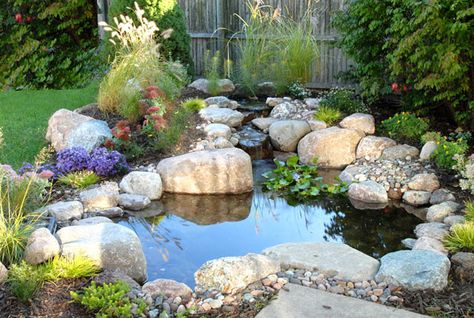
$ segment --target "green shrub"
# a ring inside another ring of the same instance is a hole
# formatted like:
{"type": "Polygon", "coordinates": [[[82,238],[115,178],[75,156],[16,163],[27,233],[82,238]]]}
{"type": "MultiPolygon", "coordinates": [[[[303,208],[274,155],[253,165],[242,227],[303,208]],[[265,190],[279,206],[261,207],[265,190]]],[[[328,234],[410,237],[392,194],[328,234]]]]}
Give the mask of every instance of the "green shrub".
{"type": "Polygon", "coordinates": [[[318,120],[325,122],[328,126],[330,126],[337,122],[342,117],[342,113],[338,110],[330,107],[325,106],[321,106],[318,110],[314,116],[315,119],[318,120]]]}
{"type": "Polygon", "coordinates": [[[198,112],[203,109],[206,108],[207,104],[206,103],[203,99],[195,98],[193,99],[189,99],[187,100],[182,103],[182,107],[190,111],[194,112],[198,112]]]}
{"type": "Polygon", "coordinates": [[[453,141],[448,141],[444,136],[440,141],[437,141],[438,148],[433,152],[432,157],[435,161],[437,166],[441,168],[448,169],[454,169],[457,163],[456,158],[457,156],[464,155],[469,148],[465,140],[453,141]]]}
{"type": "MultiPolygon", "coordinates": [[[[186,66],[189,75],[193,75],[193,69],[194,67],[190,49],[191,47],[191,39],[187,31],[184,13],[177,0],[113,0],[109,8],[109,23],[111,23],[113,17],[117,17],[121,14],[128,15],[129,9],[134,7],[134,2],[137,2],[140,7],[144,9],[146,18],[155,22],[161,31],[169,29],[173,30],[169,38],[160,38],[160,52],[163,57],[172,61],[177,61],[186,66]]],[[[106,51],[113,56],[115,49],[113,46],[108,46],[106,51]]]]}
{"type": "Polygon", "coordinates": [[[321,101],[320,106],[326,106],[332,108],[337,109],[345,114],[350,115],[354,113],[364,113],[368,112],[368,108],[362,101],[357,98],[352,90],[342,88],[337,88],[335,89],[331,89],[327,96],[321,101]]]}
{"type": "Polygon", "coordinates": [[[2,43],[0,53],[0,90],[19,87],[26,88],[61,88],[82,86],[89,82],[99,65],[95,49],[98,45],[96,4],[94,1],[87,0],[65,1],[60,2],[52,0],[37,1],[21,0],[4,0],[0,5],[0,43],[2,43]],[[19,16],[16,22],[15,16],[19,16]]]}
{"type": "Polygon", "coordinates": [[[471,221],[474,222],[474,202],[472,201],[466,201],[465,204],[465,218],[467,221],[471,221]]]}
{"type": "Polygon", "coordinates": [[[295,21],[292,17],[282,16],[279,11],[259,2],[254,5],[248,0],[248,5],[251,17],[246,21],[242,18],[243,26],[242,30],[235,35],[240,53],[240,59],[237,66],[237,78],[249,92],[255,94],[257,84],[267,81],[272,81],[275,85],[279,94],[285,93],[291,83],[298,82],[306,85],[311,79],[312,66],[318,56],[318,45],[315,37],[312,32],[311,18],[312,14],[312,6],[308,8],[299,21],[295,21]]]}
{"type": "Polygon", "coordinates": [[[90,310],[96,313],[96,318],[111,318],[115,317],[120,318],[129,318],[142,315],[146,309],[146,305],[143,299],[139,298],[131,299],[127,294],[132,289],[125,283],[121,281],[116,283],[104,284],[98,287],[93,281],[89,287],[84,288],[83,293],[70,292],[73,300],[85,306],[90,310]],[[137,306],[136,310],[132,312],[133,305],[137,306]]]}
{"type": "Polygon", "coordinates": [[[405,112],[401,112],[403,113],[398,113],[386,120],[381,123],[382,130],[386,133],[392,138],[414,141],[419,141],[421,137],[426,133],[429,127],[428,122],[424,119],[420,118],[413,114],[405,112]]]}
{"type": "Polygon", "coordinates": [[[88,187],[99,182],[101,178],[91,171],[80,171],[78,172],[71,172],[64,176],[61,176],[58,180],[59,182],[73,187],[79,189],[83,189],[88,187]]]}
{"type": "Polygon", "coordinates": [[[304,99],[310,96],[311,95],[309,91],[304,87],[304,85],[297,81],[289,85],[288,89],[288,93],[289,93],[291,97],[298,99],[304,99]]]}
{"type": "Polygon", "coordinates": [[[426,132],[421,138],[421,142],[424,144],[430,141],[433,141],[437,143],[444,141],[444,137],[438,132],[426,132]]]}
{"type": "Polygon", "coordinates": [[[444,240],[444,244],[448,251],[454,253],[460,251],[470,251],[470,252],[474,251],[474,222],[464,222],[466,223],[452,225],[451,233],[447,236],[446,236],[444,240]]]}
{"type": "Polygon", "coordinates": [[[360,81],[363,96],[373,101],[386,94],[390,94],[390,83],[394,82],[405,89],[400,92],[406,107],[415,111],[441,106],[460,124],[466,124],[470,121],[471,127],[474,127],[474,101],[471,92],[473,85],[472,67],[474,58],[472,47],[474,36],[472,29],[473,12],[471,2],[463,0],[445,0],[423,1],[399,0],[369,0],[365,1],[352,1],[346,10],[340,12],[333,23],[342,35],[338,45],[356,62],[357,66],[351,74],[360,81]]]}
{"type": "Polygon", "coordinates": [[[346,183],[329,185],[323,183],[323,178],[318,175],[318,169],[316,163],[312,166],[298,164],[299,160],[298,156],[295,156],[288,159],[286,163],[276,160],[275,159],[276,169],[268,172],[263,175],[267,180],[263,183],[266,190],[274,191],[282,195],[301,200],[317,197],[323,194],[336,194],[346,192],[348,189],[346,183]]]}
{"type": "Polygon", "coordinates": [[[37,291],[41,288],[44,282],[49,281],[57,281],[61,279],[67,279],[87,277],[93,276],[100,271],[100,268],[89,259],[84,257],[67,258],[63,257],[55,257],[55,258],[41,265],[33,265],[29,264],[24,261],[18,264],[11,264],[7,281],[9,288],[16,297],[22,301],[25,302],[32,298],[37,291]]]}

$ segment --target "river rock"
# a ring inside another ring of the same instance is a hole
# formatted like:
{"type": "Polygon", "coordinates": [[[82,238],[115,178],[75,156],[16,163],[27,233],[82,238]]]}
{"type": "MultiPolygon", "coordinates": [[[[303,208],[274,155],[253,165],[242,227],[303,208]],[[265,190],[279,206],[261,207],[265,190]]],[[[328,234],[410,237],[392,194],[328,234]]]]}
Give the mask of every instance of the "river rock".
{"type": "Polygon", "coordinates": [[[414,246],[417,240],[418,239],[409,238],[405,238],[407,239],[403,239],[401,242],[405,247],[409,249],[413,249],[414,246]]]}
{"type": "Polygon", "coordinates": [[[309,125],[306,121],[292,120],[283,120],[274,123],[270,126],[269,131],[270,138],[273,145],[277,150],[287,152],[293,152],[297,150],[298,142],[307,134],[312,131],[309,125]]]}
{"type": "Polygon", "coordinates": [[[215,123],[207,125],[204,129],[204,130],[206,134],[209,138],[214,139],[219,137],[223,137],[228,140],[231,138],[232,134],[231,128],[229,126],[222,124],[216,123],[215,123]]]}
{"type": "Polygon", "coordinates": [[[447,201],[436,205],[434,205],[428,208],[426,219],[430,222],[443,222],[443,221],[446,217],[451,215],[458,211],[460,207],[460,205],[455,202],[451,201],[447,201]]]}
{"type": "Polygon", "coordinates": [[[267,256],[256,254],[249,254],[239,257],[226,257],[213,260],[207,262],[198,269],[194,275],[196,284],[196,291],[200,292],[208,290],[216,290],[222,293],[233,293],[242,290],[250,284],[260,280],[270,275],[280,271],[280,263],[267,256]]]}
{"type": "Polygon", "coordinates": [[[387,148],[395,146],[396,142],[390,138],[382,137],[370,136],[362,138],[357,148],[356,154],[356,158],[364,158],[367,160],[378,160],[381,156],[383,151],[387,148]]]}
{"type": "Polygon", "coordinates": [[[239,104],[235,101],[228,98],[224,96],[217,96],[213,97],[210,97],[205,100],[206,104],[210,106],[214,105],[220,108],[228,108],[234,110],[238,108],[239,104]]]}
{"type": "Polygon", "coordinates": [[[179,297],[185,301],[190,301],[193,292],[190,287],[183,283],[180,283],[173,280],[165,279],[157,279],[153,281],[148,282],[143,285],[142,290],[145,294],[150,295],[153,299],[159,296],[164,296],[164,297],[173,299],[179,297]]]}
{"type": "Polygon", "coordinates": [[[460,215],[449,215],[451,216],[447,216],[443,221],[443,223],[451,227],[452,226],[456,224],[460,224],[465,222],[465,217],[460,215]]]}
{"type": "Polygon", "coordinates": [[[340,173],[339,177],[342,181],[348,183],[346,184],[350,184],[355,181],[359,181],[356,177],[356,176],[361,175],[365,172],[365,168],[363,166],[355,165],[349,165],[340,173]]]}
{"type": "Polygon", "coordinates": [[[126,194],[120,194],[119,197],[119,205],[126,209],[134,211],[138,211],[142,210],[146,208],[151,204],[151,200],[147,197],[142,195],[124,193],[126,194]]]}
{"type": "Polygon", "coordinates": [[[266,105],[272,108],[285,101],[285,99],[283,98],[272,97],[268,97],[266,100],[266,105]]]}
{"type": "Polygon", "coordinates": [[[379,271],[375,277],[376,281],[395,285],[414,290],[422,290],[427,289],[442,290],[447,286],[448,280],[448,276],[450,269],[450,262],[447,257],[435,252],[422,250],[413,250],[411,251],[399,251],[387,254],[381,258],[381,265],[379,271]]]}
{"type": "MultiPolygon", "coordinates": [[[[120,183],[120,189],[124,192],[131,194],[143,195],[147,197],[151,200],[158,200],[161,198],[163,190],[162,181],[160,176],[158,173],[139,171],[133,171],[124,177],[120,183]]],[[[230,130],[228,126],[223,126],[228,128],[230,130]]]]}
{"type": "Polygon", "coordinates": [[[445,236],[449,234],[448,228],[445,224],[437,222],[432,222],[430,223],[423,223],[416,226],[414,232],[418,239],[419,238],[424,237],[428,237],[436,239],[442,241],[445,236]]]}
{"type": "Polygon", "coordinates": [[[146,261],[140,241],[135,232],[121,225],[115,224],[104,223],[95,225],[85,225],[64,227],[57,232],[56,235],[61,245],[62,255],[68,257],[74,257],[80,255],[87,257],[94,261],[101,268],[113,270],[120,270],[138,282],[142,282],[146,281],[147,273],[146,261]]]}
{"type": "Polygon", "coordinates": [[[229,149],[210,150],[195,152],[162,160],[157,167],[163,181],[164,191],[174,193],[203,194],[231,194],[246,193],[252,191],[253,187],[252,162],[250,156],[242,150],[234,148],[229,149]]]}
{"type": "Polygon", "coordinates": [[[436,175],[431,173],[424,173],[422,174],[418,174],[412,177],[412,179],[408,182],[408,186],[410,190],[427,191],[432,192],[440,188],[440,184],[438,179],[436,175]]]}
{"type": "Polygon", "coordinates": [[[413,250],[427,250],[442,254],[443,255],[448,255],[448,252],[441,241],[428,237],[420,237],[415,243],[413,247],[413,250]]]}
{"type": "Polygon", "coordinates": [[[238,147],[242,149],[251,156],[252,160],[268,159],[272,158],[273,152],[273,148],[270,139],[268,135],[256,129],[251,126],[245,125],[241,130],[237,132],[238,140],[239,138],[238,147]]]}
{"type": "Polygon", "coordinates": [[[420,154],[420,160],[425,161],[430,160],[431,157],[434,152],[438,147],[438,145],[433,141],[428,141],[422,148],[420,154]]]}
{"type": "Polygon", "coordinates": [[[413,158],[411,159],[417,158],[419,154],[419,150],[415,147],[407,145],[395,145],[397,146],[389,147],[383,150],[382,154],[381,159],[388,160],[393,160],[400,159],[404,160],[408,158],[413,158]]]}
{"type": "Polygon", "coordinates": [[[211,123],[219,123],[224,124],[230,127],[237,127],[241,125],[244,118],[243,114],[237,111],[225,108],[204,108],[199,113],[202,119],[211,123]]]}
{"type": "Polygon", "coordinates": [[[8,276],[8,270],[0,261],[0,285],[1,285],[7,280],[8,276]]]}
{"type": "Polygon", "coordinates": [[[267,133],[269,129],[272,124],[279,121],[279,119],[277,119],[269,117],[265,117],[263,118],[257,118],[252,120],[251,123],[259,129],[266,133],[267,133]]]}
{"type": "Polygon", "coordinates": [[[445,189],[438,189],[433,192],[431,197],[430,200],[430,204],[433,205],[439,204],[448,201],[456,201],[456,199],[455,197],[449,190],[445,189]]]}
{"type": "Polygon", "coordinates": [[[327,124],[325,122],[317,120],[312,119],[307,121],[310,126],[311,130],[313,131],[322,130],[320,129],[325,129],[327,128],[327,124]]]}
{"type": "Polygon", "coordinates": [[[56,151],[59,151],[69,147],[80,146],[85,148],[89,151],[103,143],[106,138],[111,138],[112,136],[110,130],[105,122],[96,120],[91,117],[85,116],[69,110],[61,109],[54,113],[48,122],[48,127],[46,137],[47,140],[52,144],[56,151]]]}
{"type": "Polygon", "coordinates": [[[265,249],[262,253],[278,261],[283,267],[311,269],[316,268],[322,273],[336,272],[335,278],[340,280],[357,281],[372,280],[379,267],[379,262],[375,259],[345,244],[328,242],[320,243],[306,242],[308,243],[287,243],[275,246],[265,249]]]}
{"type": "Polygon", "coordinates": [[[367,180],[359,183],[352,183],[349,187],[348,194],[350,198],[367,203],[376,203],[374,204],[383,203],[388,203],[388,197],[387,192],[384,187],[380,184],[376,182],[371,180],[367,180]]]}
{"type": "MultiPolygon", "coordinates": [[[[235,91],[235,86],[231,80],[227,79],[219,79],[217,85],[218,83],[218,92],[216,93],[226,95],[230,94],[235,91]]],[[[208,88],[209,82],[207,79],[198,79],[188,85],[191,87],[207,94],[211,94],[208,88]]]]}
{"type": "Polygon", "coordinates": [[[305,97],[304,102],[309,108],[310,109],[314,110],[319,109],[320,106],[320,102],[323,100],[320,98],[306,98],[305,97]]]}
{"type": "Polygon", "coordinates": [[[59,244],[57,240],[51,233],[47,228],[39,228],[32,233],[29,238],[25,250],[25,261],[32,265],[40,264],[56,256],[61,252],[59,244]]]}
{"type": "MultiPolygon", "coordinates": [[[[462,280],[471,281],[469,282],[474,282],[474,253],[458,252],[451,257],[452,262],[455,267],[455,272],[458,277],[462,280]]],[[[0,280],[1,283],[1,277],[0,280]]]]}
{"type": "Polygon", "coordinates": [[[344,118],[339,125],[343,128],[352,129],[363,132],[365,134],[375,134],[375,120],[373,116],[369,114],[356,113],[344,118]]]}
{"type": "Polygon", "coordinates": [[[426,191],[422,191],[408,190],[410,191],[406,191],[403,195],[403,201],[407,203],[408,204],[415,206],[420,206],[428,204],[430,200],[431,194],[431,192],[426,191]]]}
{"type": "Polygon", "coordinates": [[[355,159],[355,154],[356,148],[361,138],[360,134],[353,130],[347,129],[343,129],[336,127],[331,127],[329,128],[315,131],[305,136],[298,144],[298,153],[300,160],[303,164],[312,164],[314,159],[318,158],[318,165],[324,168],[343,168],[352,163],[355,159]]]}
{"type": "Polygon", "coordinates": [[[83,205],[86,212],[93,212],[98,211],[105,210],[116,207],[118,205],[119,197],[119,188],[117,184],[113,182],[109,182],[102,185],[98,187],[88,190],[82,191],[79,195],[81,201],[83,205]]]}
{"type": "Polygon", "coordinates": [[[46,206],[46,210],[49,215],[56,218],[57,222],[65,222],[70,221],[74,219],[81,219],[84,211],[83,204],[78,201],[70,201],[66,202],[59,202],[46,206]]]}
{"type": "Polygon", "coordinates": [[[112,223],[114,222],[110,219],[106,217],[102,216],[94,216],[96,217],[91,217],[83,219],[78,221],[75,221],[71,224],[74,225],[94,225],[104,223],[112,223]]]}

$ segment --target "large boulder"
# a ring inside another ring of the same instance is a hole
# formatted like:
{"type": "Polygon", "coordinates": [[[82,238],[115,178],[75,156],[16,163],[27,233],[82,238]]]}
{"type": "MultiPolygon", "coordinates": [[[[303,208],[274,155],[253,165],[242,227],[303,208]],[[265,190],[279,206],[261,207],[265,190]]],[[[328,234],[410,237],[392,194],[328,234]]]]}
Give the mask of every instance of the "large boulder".
{"type": "Polygon", "coordinates": [[[52,115],[48,122],[48,127],[46,137],[47,140],[52,144],[56,151],[59,151],[69,147],[83,147],[90,151],[96,147],[101,145],[107,138],[111,138],[112,136],[111,132],[106,123],[65,109],[60,109],[52,115]]]}
{"type": "Polygon", "coordinates": [[[209,150],[190,153],[184,155],[168,158],[163,160],[158,164],[157,168],[162,178],[164,191],[174,193],[201,194],[231,194],[246,193],[252,191],[253,187],[252,162],[250,156],[242,150],[234,148],[229,149],[209,150]]]}
{"type": "Polygon", "coordinates": [[[320,243],[306,242],[308,243],[287,243],[275,246],[265,249],[262,253],[278,261],[283,267],[310,269],[316,268],[321,272],[337,272],[335,276],[336,279],[352,281],[372,280],[379,267],[379,262],[375,259],[345,244],[328,242],[320,243]]]}
{"type": "MultiPolygon", "coordinates": [[[[227,79],[220,79],[217,83],[218,88],[218,92],[216,93],[226,95],[230,94],[235,91],[235,86],[231,80],[227,79]]],[[[209,87],[209,81],[206,79],[197,79],[188,86],[191,87],[204,93],[209,94],[210,94],[209,87]]]]}
{"type": "Polygon", "coordinates": [[[438,189],[433,192],[430,199],[430,204],[433,205],[439,204],[448,201],[456,201],[456,199],[455,197],[449,190],[445,189],[438,189]]]}
{"type": "Polygon", "coordinates": [[[202,119],[211,123],[219,123],[224,124],[230,127],[237,127],[241,125],[244,118],[243,114],[237,111],[225,108],[216,108],[210,107],[208,108],[202,109],[199,113],[202,119]]]}
{"type": "Polygon", "coordinates": [[[207,262],[198,269],[194,275],[196,284],[196,291],[201,292],[208,290],[215,290],[227,294],[237,292],[242,290],[250,284],[260,280],[271,274],[274,274],[280,271],[280,263],[267,256],[256,254],[250,254],[240,257],[226,257],[213,260],[207,262]]]}
{"type": "Polygon", "coordinates": [[[404,160],[408,158],[412,159],[417,158],[419,154],[419,150],[415,147],[408,145],[398,145],[390,147],[389,147],[383,150],[382,154],[381,159],[388,160],[395,160],[400,159],[404,160]]]}
{"type": "MultiPolygon", "coordinates": [[[[469,282],[474,282],[474,253],[458,252],[452,256],[451,260],[455,268],[455,272],[458,277],[462,280],[471,281],[469,282]]],[[[1,274],[0,275],[0,284],[1,282],[1,274]]],[[[1,273],[1,268],[0,272],[1,273]]]]}
{"type": "Polygon", "coordinates": [[[282,120],[272,124],[269,129],[269,133],[273,146],[278,150],[286,152],[293,152],[297,150],[298,142],[307,134],[311,132],[311,128],[306,121],[292,120],[282,120]]]}
{"type": "Polygon", "coordinates": [[[357,148],[356,154],[356,158],[364,158],[367,160],[375,160],[381,157],[383,151],[387,148],[395,146],[396,142],[390,138],[382,137],[370,136],[362,138],[357,148]]]}
{"type": "Polygon", "coordinates": [[[135,232],[121,225],[109,223],[104,223],[95,225],[84,225],[64,227],[57,232],[56,235],[61,245],[62,255],[67,257],[84,256],[89,258],[102,268],[113,270],[120,270],[127,275],[139,282],[146,282],[147,274],[146,259],[140,241],[135,232]]]}
{"type": "Polygon", "coordinates": [[[325,168],[342,168],[352,163],[356,158],[356,149],[358,144],[362,137],[357,131],[349,129],[343,129],[336,127],[332,127],[330,128],[324,129],[312,132],[305,136],[298,144],[298,154],[302,163],[307,164],[312,164],[314,159],[318,159],[318,165],[325,168]]]}
{"type": "Polygon", "coordinates": [[[456,212],[457,212],[460,207],[461,206],[457,203],[452,201],[448,201],[429,207],[427,213],[426,218],[428,222],[443,222],[443,220],[447,217],[452,215],[456,212]]]}
{"type": "Polygon", "coordinates": [[[352,199],[363,202],[368,203],[374,204],[381,203],[388,203],[388,197],[387,192],[384,187],[380,184],[376,182],[371,180],[367,180],[359,183],[352,183],[349,187],[348,195],[352,199]]]}
{"type": "Polygon", "coordinates": [[[433,222],[429,223],[423,223],[416,226],[414,232],[418,239],[419,238],[424,237],[428,237],[439,240],[443,240],[445,236],[449,234],[448,227],[448,226],[442,223],[436,222],[433,222]]]}
{"type": "Polygon", "coordinates": [[[220,108],[228,108],[234,110],[238,108],[239,104],[235,101],[228,98],[224,96],[216,96],[214,97],[210,97],[205,100],[205,101],[208,106],[212,106],[214,105],[220,108]]]}
{"type": "Polygon", "coordinates": [[[450,269],[450,262],[447,257],[436,252],[423,250],[414,250],[412,251],[399,251],[387,254],[381,258],[381,265],[379,271],[376,276],[376,281],[391,284],[409,289],[418,290],[430,289],[441,290],[447,286],[448,280],[448,276],[450,269]]]}
{"type": "Polygon", "coordinates": [[[179,297],[186,301],[190,300],[193,292],[190,287],[183,283],[180,283],[173,280],[165,279],[157,279],[153,281],[148,282],[143,285],[142,290],[144,293],[149,295],[153,298],[160,296],[173,299],[179,297]]]}
{"type": "Polygon", "coordinates": [[[365,134],[375,134],[375,120],[373,116],[369,114],[356,113],[344,118],[339,124],[342,128],[353,129],[359,131],[365,134]]]}
{"type": "Polygon", "coordinates": [[[81,219],[84,211],[83,204],[78,201],[69,201],[67,202],[58,202],[47,206],[46,209],[47,212],[50,216],[55,217],[57,222],[65,222],[70,221],[76,219],[81,219]]]}
{"type": "Polygon", "coordinates": [[[133,171],[124,177],[120,183],[120,189],[124,192],[131,194],[143,195],[147,197],[151,200],[158,200],[161,198],[163,190],[161,177],[158,173],[139,171],[133,171]]]}
{"type": "Polygon", "coordinates": [[[39,228],[32,233],[29,238],[25,250],[25,255],[24,255],[26,262],[36,265],[44,262],[54,257],[60,253],[60,248],[59,244],[57,240],[51,233],[47,228],[39,228]]]}
{"type": "Polygon", "coordinates": [[[438,179],[436,175],[431,173],[425,173],[421,174],[418,174],[412,177],[408,183],[408,188],[412,190],[425,191],[433,192],[434,191],[440,188],[440,184],[438,179]]]}
{"type": "Polygon", "coordinates": [[[93,212],[110,209],[118,206],[119,198],[119,188],[117,184],[113,182],[109,182],[102,185],[98,187],[88,190],[82,191],[79,195],[81,201],[84,207],[84,211],[89,212],[93,212]]]}

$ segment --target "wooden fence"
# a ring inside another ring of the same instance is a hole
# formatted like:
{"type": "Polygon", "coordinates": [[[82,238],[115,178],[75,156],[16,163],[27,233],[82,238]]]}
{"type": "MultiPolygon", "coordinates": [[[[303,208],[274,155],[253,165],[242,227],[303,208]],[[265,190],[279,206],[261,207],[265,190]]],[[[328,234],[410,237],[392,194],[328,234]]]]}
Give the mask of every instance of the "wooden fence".
{"type": "MultiPolygon", "coordinates": [[[[192,53],[195,64],[196,75],[202,75],[204,67],[204,55],[208,49],[212,54],[218,50],[225,56],[229,56],[235,63],[238,58],[237,47],[227,44],[235,33],[241,29],[242,23],[238,16],[246,19],[250,16],[246,0],[179,0],[186,16],[188,30],[192,38],[192,53]]],[[[313,31],[320,45],[319,60],[314,64],[310,87],[319,88],[326,88],[345,85],[335,77],[350,67],[351,61],[337,48],[332,45],[337,38],[337,32],[331,27],[330,22],[336,11],[343,9],[343,0],[265,0],[264,2],[275,8],[280,8],[283,14],[288,14],[297,19],[301,17],[309,6],[314,9],[313,22],[313,31]]]]}
{"type": "MultiPolygon", "coordinates": [[[[225,56],[229,56],[235,63],[238,59],[238,49],[232,45],[227,45],[232,39],[233,34],[241,29],[242,23],[238,17],[249,18],[249,9],[247,5],[247,0],[178,0],[186,15],[188,31],[192,38],[192,52],[196,75],[202,75],[204,67],[204,60],[205,52],[209,50],[212,55],[218,50],[225,56]]],[[[341,73],[347,70],[353,63],[345,56],[341,50],[332,46],[337,38],[337,33],[331,26],[331,19],[337,11],[343,9],[344,0],[259,0],[275,8],[280,8],[283,14],[288,14],[297,19],[301,17],[309,6],[314,9],[313,22],[313,31],[319,42],[319,60],[314,64],[310,87],[317,88],[327,88],[346,85],[335,77],[341,73]]],[[[99,21],[104,20],[107,15],[107,8],[112,0],[97,0],[99,9],[99,21]]]]}

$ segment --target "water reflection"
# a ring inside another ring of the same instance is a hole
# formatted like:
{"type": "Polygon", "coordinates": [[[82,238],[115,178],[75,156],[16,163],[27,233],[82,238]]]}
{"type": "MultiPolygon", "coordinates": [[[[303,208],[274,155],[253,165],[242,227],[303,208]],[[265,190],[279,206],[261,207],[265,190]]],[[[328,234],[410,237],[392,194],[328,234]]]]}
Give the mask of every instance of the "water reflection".
{"type": "MultiPolygon", "coordinates": [[[[288,242],[326,241],[343,242],[368,254],[377,257],[401,248],[400,240],[412,235],[415,225],[420,222],[416,217],[397,208],[386,208],[382,210],[355,210],[347,200],[331,198],[312,204],[297,204],[291,205],[284,199],[261,191],[262,173],[274,167],[270,161],[259,161],[254,164],[255,190],[253,194],[234,196],[210,196],[166,195],[162,201],[162,210],[167,212],[166,216],[147,218],[137,217],[121,221],[121,223],[134,229],[141,239],[144,247],[148,263],[149,279],[168,278],[181,281],[194,286],[193,272],[206,261],[217,257],[242,255],[252,252],[258,252],[272,245],[288,242]]],[[[332,172],[327,178],[332,178],[336,174],[332,172]]]]}

